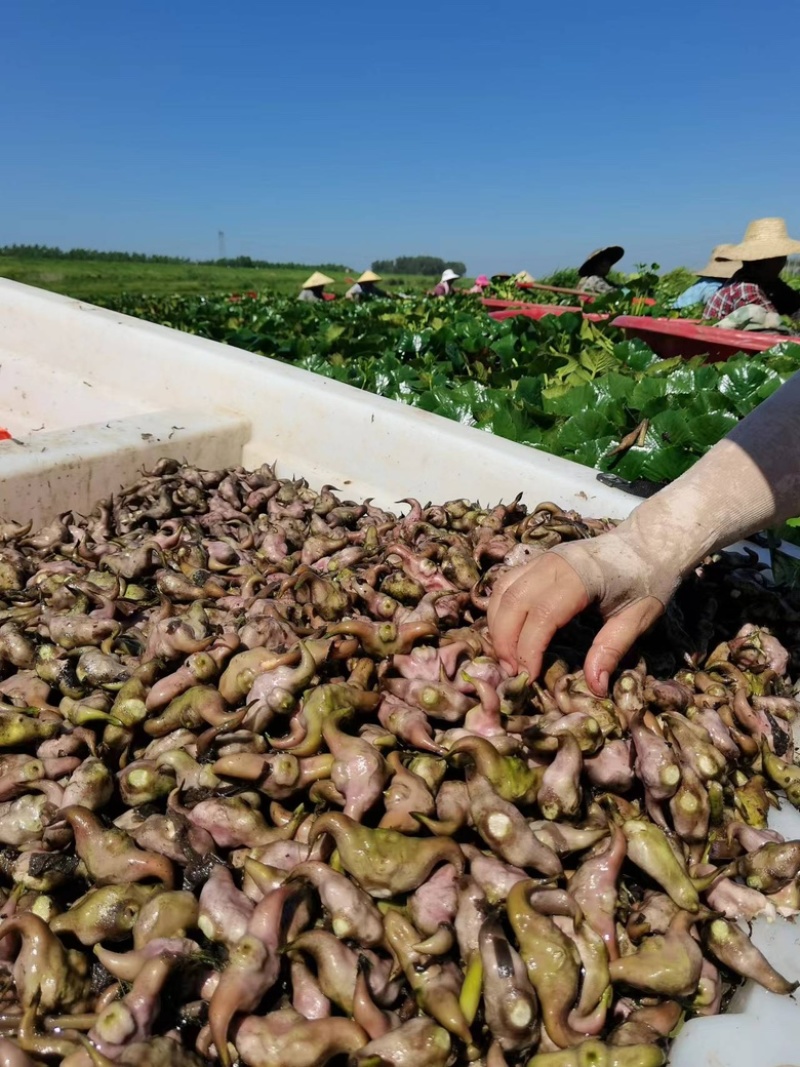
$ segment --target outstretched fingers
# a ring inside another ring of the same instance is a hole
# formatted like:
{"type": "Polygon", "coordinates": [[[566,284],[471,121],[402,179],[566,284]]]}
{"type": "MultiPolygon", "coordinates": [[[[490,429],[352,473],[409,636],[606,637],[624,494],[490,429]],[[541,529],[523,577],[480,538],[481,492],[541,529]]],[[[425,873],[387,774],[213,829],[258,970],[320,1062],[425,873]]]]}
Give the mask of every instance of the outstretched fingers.
{"type": "Polygon", "coordinates": [[[585,676],[590,689],[598,698],[607,696],[610,676],[617,668],[621,660],[641,635],[648,630],[664,611],[664,605],[656,597],[648,596],[625,607],[607,620],[597,635],[587,656],[584,668],[585,676]]]}

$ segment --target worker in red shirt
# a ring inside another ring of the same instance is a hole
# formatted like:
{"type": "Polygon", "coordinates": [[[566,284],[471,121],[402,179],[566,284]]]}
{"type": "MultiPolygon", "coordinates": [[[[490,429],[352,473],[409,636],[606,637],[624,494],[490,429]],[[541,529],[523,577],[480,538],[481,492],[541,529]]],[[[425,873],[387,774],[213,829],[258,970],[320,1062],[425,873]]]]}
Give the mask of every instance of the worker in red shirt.
{"type": "Polygon", "coordinates": [[[749,305],[763,307],[765,311],[800,319],[800,293],[785,283],[780,277],[789,255],[800,253],[800,242],[789,237],[784,219],[779,218],[766,218],[753,221],[748,225],[743,243],[726,247],[726,256],[742,261],[742,267],[709,300],[705,306],[703,318],[721,320],[739,308],[749,305]]]}
{"type": "Polygon", "coordinates": [[[453,283],[458,280],[461,276],[449,267],[442,273],[440,281],[429,294],[438,297],[446,297],[454,294],[459,291],[454,287],[453,283]]]}

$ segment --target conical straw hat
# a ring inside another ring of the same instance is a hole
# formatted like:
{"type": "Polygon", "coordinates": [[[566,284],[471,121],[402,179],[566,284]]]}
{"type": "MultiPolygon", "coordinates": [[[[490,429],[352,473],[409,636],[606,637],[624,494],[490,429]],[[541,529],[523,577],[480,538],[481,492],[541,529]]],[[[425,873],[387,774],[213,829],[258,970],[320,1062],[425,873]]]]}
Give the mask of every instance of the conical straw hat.
{"type": "Polygon", "coordinates": [[[693,272],[699,276],[725,280],[731,278],[742,266],[741,261],[730,255],[731,245],[721,245],[714,248],[707,264],[702,268],[693,272]]]}
{"type": "Polygon", "coordinates": [[[728,253],[735,258],[747,262],[788,256],[800,253],[800,242],[789,237],[784,219],[775,217],[756,219],[748,224],[744,239],[740,244],[728,246],[728,253]]]}
{"type": "Polygon", "coordinates": [[[535,278],[527,271],[521,271],[515,275],[515,281],[520,282],[524,284],[531,284],[535,282],[535,278]]]}
{"type": "Polygon", "coordinates": [[[303,284],[300,288],[307,289],[319,287],[329,284],[334,284],[334,279],[331,278],[316,270],[303,284]]]}
{"type": "Polygon", "coordinates": [[[371,270],[366,270],[357,280],[358,283],[365,282],[378,282],[382,280],[381,277],[371,270]]]}
{"type": "Polygon", "coordinates": [[[621,246],[607,246],[593,251],[579,268],[579,275],[582,277],[592,276],[598,259],[610,257],[612,264],[617,263],[624,255],[624,248],[621,246]]]}

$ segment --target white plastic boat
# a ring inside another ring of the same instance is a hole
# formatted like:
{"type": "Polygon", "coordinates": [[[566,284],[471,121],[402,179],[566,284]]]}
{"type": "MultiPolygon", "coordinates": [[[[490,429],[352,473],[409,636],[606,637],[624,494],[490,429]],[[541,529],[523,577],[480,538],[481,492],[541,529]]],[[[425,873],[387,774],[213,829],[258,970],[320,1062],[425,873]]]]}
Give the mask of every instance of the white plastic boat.
{"type": "MultiPolygon", "coordinates": [[[[163,455],[211,466],[256,465],[277,460],[280,474],[305,476],[312,484],[330,483],[354,498],[369,497],[386,506],[408,495],[435,501],[463,497],[491,504],[523,492],[528,505],[548,498],[592,516],[624,517],[637,504],[635,498],[600,484],[587,468],[258,356],[13,282],[0,280],[0,422],[14,438],[0,444],[0,516],[41,523],[65,509],[84,511],[163,455]]],[[[800,1004],[748,984],[739,992],[727,1016],[689,1022],[677,1039],[670,1062],[675,1067],[783,1067],[800,1065],[800,1004]]],[[[757,922],[753,939],[787,977],[800,979],[800,927],[781,920],[773,924],[757,922]]],[[[790,809],[779,813],[780,829],[787,837],[800,838],[800,816],[790,809]]]]}
{"type": "Polygon", "coordinates": [[[41,520],[63,509],[82,509],[136,475],[143,464],[162,455],[215,465],[256,464],[277,459],[282,474],[302,474],[315,484],[333,483],[346,493],[388,504],[408,495],[434,500],[463,496],[495,501],[524,489],[528,502],[553,498],[591,514],[625,515],[637,501],[596,481],[591,471],[457,424],[265,358],[10,281],[0,280],[0,422],[16,439],[1,445],[0,513],[41,520]]]}

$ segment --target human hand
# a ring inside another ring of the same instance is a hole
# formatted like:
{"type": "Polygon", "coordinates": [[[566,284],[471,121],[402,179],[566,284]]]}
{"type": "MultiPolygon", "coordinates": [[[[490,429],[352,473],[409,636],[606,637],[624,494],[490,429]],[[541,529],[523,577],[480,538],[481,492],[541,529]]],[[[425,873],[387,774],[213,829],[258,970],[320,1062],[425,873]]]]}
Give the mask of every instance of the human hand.
{"type": "Polygon", "coordinates": [[[660,559],[657,546],[639,543],[636,536],[619,528],[596,538],[559,545],[527,564],[511,569],[497,578],[488,607],[489,626],[498,658],[515,673],[523,667],[534,679],[541,671],[543,656],[556,631],[594,602],[605,620],[587,656],[584,669],[588,685],[597,696],[606,696],[610,675],[637,638],[662,614],[680,580],[680,574],[660,559]]]}

